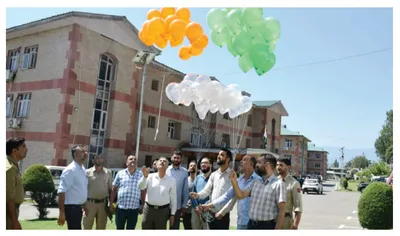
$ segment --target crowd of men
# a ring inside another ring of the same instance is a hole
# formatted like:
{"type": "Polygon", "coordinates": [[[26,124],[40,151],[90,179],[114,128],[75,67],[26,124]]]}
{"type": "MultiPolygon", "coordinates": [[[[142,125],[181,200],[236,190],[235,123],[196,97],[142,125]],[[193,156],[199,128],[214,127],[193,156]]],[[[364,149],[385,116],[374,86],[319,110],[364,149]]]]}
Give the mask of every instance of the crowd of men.
{"type": "MultiPolygon", "coordinates": [[[[230,163],[234,160],[231,151],[225,148],[220,149],[216,161],[219,168],[213,172],[212,158],[204,157],[198,162],[194,161],[190,162],[187,169],[181,166],[183,155],[179,150],[172,153],[170,165],[168,158],[162,157],[154,161],[151,169],[147,167],[137,168],[137,157],[130,155],[126,157],[126,169],[119,171],[113,179],[110,171],[104,167],[104,158],[100,155],[92,156],[93,167],[85,169],[84,164],[87,160],[88,154],[83,145],[74,145],[71,150],[73,160],[64,170],[61,176],[58,190],[59,214],[58,223],[61,227],[66,223],[69,230],[88,229],[92,229],[95,221],[97,229],[106,229],[107,221],[115,215],[115,223],[118,230],[135,229],[138,219],[138,215],[142,213],[142,230],[163,229],[178,230],[182,221],[185,230],[230,229],[230,212],[237,204],[237,229],[298,229],[302,210],[302,203],[299,182],[288,174],[292,163],[289,158],[282,157],[277,159],[268,153],[257,158],[249,155],[243,157],[240,165],[241,173],[239,177],[230,167],[230,163]]],[[[7,141],[6,183],[7,195],[7,229],[22,229],[18,219],[19,205],[24,201],[24,193],[19,171],[18,162],[26,157],[27,149],[24,139],[12,138],[7,141]]]]}

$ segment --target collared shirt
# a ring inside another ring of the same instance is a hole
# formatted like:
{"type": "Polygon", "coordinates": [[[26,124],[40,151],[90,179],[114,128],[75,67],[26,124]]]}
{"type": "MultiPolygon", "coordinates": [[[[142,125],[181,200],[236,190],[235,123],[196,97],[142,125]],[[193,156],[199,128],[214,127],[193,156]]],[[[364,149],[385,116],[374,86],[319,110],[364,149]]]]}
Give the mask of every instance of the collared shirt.
{"type": "MultiPolygon", "coordinates": [[[[229,176],[231,172],[231,168],[227,168],[224,172],[221,172],[220,169],[219,169],[211,174],[209,180],[206,185],[202,191],[198,193],[199,197],[199,199],[203,199],[211,195],[211,199],[210,197],[211,202],[212,202],[227,192],[232,185],[229,176]]],[[[211,211],[215,213],[219,211],[221,209],[219,208],[212,208],[211,211]]]]}
{"type": "Polygon", "coordinates": [[[256,221],[268,221],[277,219],[278,215],[278,204],[282,202],[286,202],[286,187],[284,182],[283,182],[275,176],[271,175],[266,181],[260,180],[255,180],[246,191],[250,192],[250,219],[256,221]]]}
{"type": "Polygon", "coordinates": [[[14,200],[16,204],[20,204],[23,203],[25,194],[19,170],[18,162],[13,159],[12,157],[8,156],[7,155],[6,164],[6,202],[7,202],[12,199],[14,200]]]}
{"type": "Polygon", "coordinates": [[[86,171],[83,165],[79,165],[76,161],[71,162],[63,171],[60,177],[60,181],[58,191],[58,193],[65,193],[65,200],[64,204],[69,205],[67,204],[76,205],[80,205],[84,204],[87,200],[88,192],[88,180],[86,175],[86,171]]]}
{"type": "Polygon", "coordinates": [[[140,190],[148,189],[147,190],[145,201],[152,205],[159,206],[170,204],[171,215],[174,215],[177,210],[176,184],[175,179],[167,175],[162,178],[159,177],[159,173],[153,173],[149,174],[148,178],[142,177],[139,181],[138,185],[140,190]]]}
{"type": "Polygon", "coordinates": [[[177,204],[177,209],[186,208],[187,208],[187,204],[189,197],[188,180],[187,182],[188,174],[188,170],[182,167],[174,168],[172,165],[168,167],[166,171],[166,175],[170,176],[175,179],[176,183],[177,204]]]}
{"type": "Polygon", "coordinates": [[[296,179],[289,175],[287,175],[283,180],[284,183],[285,181],[287,197],[286,204],[286,211],[287,213],[298,212],[302,212],[302,200],[300,184],[296,179]]]}
{"type": "MultiPolygon", "coordinates": [[[[247,225],[250,219],[249,217],[250,209],[250,197],[246,197],[246,198],[239,200],[237,207],[237,212],[238,216],[237,223],[239,225],[247,225]]],[[[216,208],[225,208],[224,205],[228,203],[229,200],[234,199],[233,206],[236,201],[238,199],[236,199],[233,187],[231,187],[226,193],[214,201],[213,204],[216,208]]],[[[256,180],[262,180],[262,178],[257,174],[253,171],[253,172],[249,179],[247,181],[245,178],[244,174],[238,178],[238,185],[241,190],[244,190],[250,187],[252,183],[256,180]]]]}
{"type": "MultiPolygon", "coordinates": [[[[203,173],[197,176],[196,177],[193,183],[193,192],[200,192],[203,190],[207,183],[210,177],[209,175],[208,178],[205,178],[205,176],[203,173]]],[[[192,207],[195,208],[200,204],[204,204],[209,201],[209,197],[207,197],[203,199],[192,199],[191,197],[192,203],[192,207]]]]}
{"type": "MultiPolygon", "coordinates": [[[[188,178],[188,187],[189,193],[192,192],[193,192],[194,186],[194,180],[196,179],[193,179],[193,182],[190,176],[188,178]]],[[[186,212],[191,212],[192,206],[192,201],[189,195],[189,199],[187,203],[187,207],[188,211],[186,212]]]]}
{"type": "Polygon", "coordinates": [[[109,192],[111,191],[112,183],[112,176],[111,171],[103,167],[98,173],[95,168],[94,166],[86,171],[86,174],[88,178],[88,198],[100,200],[105,198],[109,196],[109,192]]]}
{"type": "Polygon", "coordinates": [[[118,208],[123,209],[139,209],[140,207],[141,190],[138,187],[139,180],[144,176],[140,170],[136,169],[134,173],[130,174],[129,169],[119,170],[114,179],[113,186],[118,187],[118,191],[117,204],[118,208]]]}

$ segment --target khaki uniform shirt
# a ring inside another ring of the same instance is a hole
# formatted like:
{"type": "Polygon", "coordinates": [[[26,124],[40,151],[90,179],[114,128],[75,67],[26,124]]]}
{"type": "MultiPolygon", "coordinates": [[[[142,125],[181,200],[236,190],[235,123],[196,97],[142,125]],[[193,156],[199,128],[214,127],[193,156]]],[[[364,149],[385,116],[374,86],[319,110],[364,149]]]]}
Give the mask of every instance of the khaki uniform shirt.
{"type": "Polygon", "coordinates": [[[287,175],[284,179],[285,185],[286,183],[287,192],[286,209],[286,213],[298,212],[302,212],[302,201],[300,183],[290,175],[287,175]]]}
{"type": "Polygon", "coordinates": [[[100,172],[96,172],[94,167],[90,168],[86,172],[88,179],[88,198],[99,200],[103,199],[109,196],[109,191],[111,191],[112,185],[112,176],[111,171],[103,167],[101,171],[100,172]]]}
{"type": "MultiPolygon", "coordinates": [[[[7,155],[6,164],[6,202],[9,202],[10,200],[14,200],[16,205],[17,210],[16,212],[18,217],[19,213],[18,209],[18,205],[22,204],[24,200],[25,195],[21,177],[20,176],[18,164],[15,160],[8,156],[7,155]]],[[[11,220],[7,214],[6,216],[6,228],[9,229],[11,228],[11,220]]]]}

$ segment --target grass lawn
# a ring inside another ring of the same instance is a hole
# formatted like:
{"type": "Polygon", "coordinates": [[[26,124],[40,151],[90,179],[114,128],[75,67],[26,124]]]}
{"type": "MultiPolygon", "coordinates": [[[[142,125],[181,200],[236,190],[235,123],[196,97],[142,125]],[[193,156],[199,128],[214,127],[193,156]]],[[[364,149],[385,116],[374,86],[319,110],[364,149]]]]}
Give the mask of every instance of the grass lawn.
{"type": "MultiPolygon", "coordinates": [[[[23,230],[67,230],[67,228],[66,224],[62,227],[58,226],[56,218],[50,218],[46,220],[28,220],[20,221],[23,230]]],[[[115,218],[114,217],[113,222],[108,221],[107,226],[107,230],[116,230],[115,222],[115,218]]],[[[138,222],[136,226],[136,230],[141,230],[141,225],[142,217],[143,216],[139,215],[138,220],[138,222]]],[[[181,223],[180,228],[182,231],[184,228],[183,223],[181,223]]],[[[230,229],[235,229],[237,228],[231,226],[230,229]]],[[[94,223],[94,227],[95,229],[95,225],[94,223]]]]}
{"type": "Polygon", "coordinates": [[[347,189],[345,189],[341,186],[339,187],[341,187],[339,191],[350,192],[358,192],[358,186],[360,182],[358,181],[350,180],[352,181],[348,181],[348,185],[347,189]]]}

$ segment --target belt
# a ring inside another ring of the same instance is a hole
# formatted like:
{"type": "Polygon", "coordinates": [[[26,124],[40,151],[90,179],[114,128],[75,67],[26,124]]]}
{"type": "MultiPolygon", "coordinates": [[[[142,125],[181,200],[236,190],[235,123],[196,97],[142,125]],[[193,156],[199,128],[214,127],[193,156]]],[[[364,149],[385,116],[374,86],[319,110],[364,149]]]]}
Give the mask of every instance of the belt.
{"type": "Polygon", "coordinates": [[[292,213],[286,212],[285,215],[285,217],[292,217],[292,213]]]}
{"type": "Polygon", "coordinates": [[[89,198],[87,200],[94,203],[102,203],[106,201],[106,198],[101,199],[97,199],[89,198]]]}
{"type": "Polygon", "coordinates": [[[250,224],[253,225],[259,225],[271,223],[275,223],[276,222],[275,218],[274,220],[263,221],[259,221],[251,220],[250,218],[250,224]]]}
{"type": "Polygon", "coordinates": [[[170,204],[168,204],[160,206],[152,205],[147,202],[146,203],[148,206],[157,210],[157,209],[161,209],[168,208],[170,204]]]}

